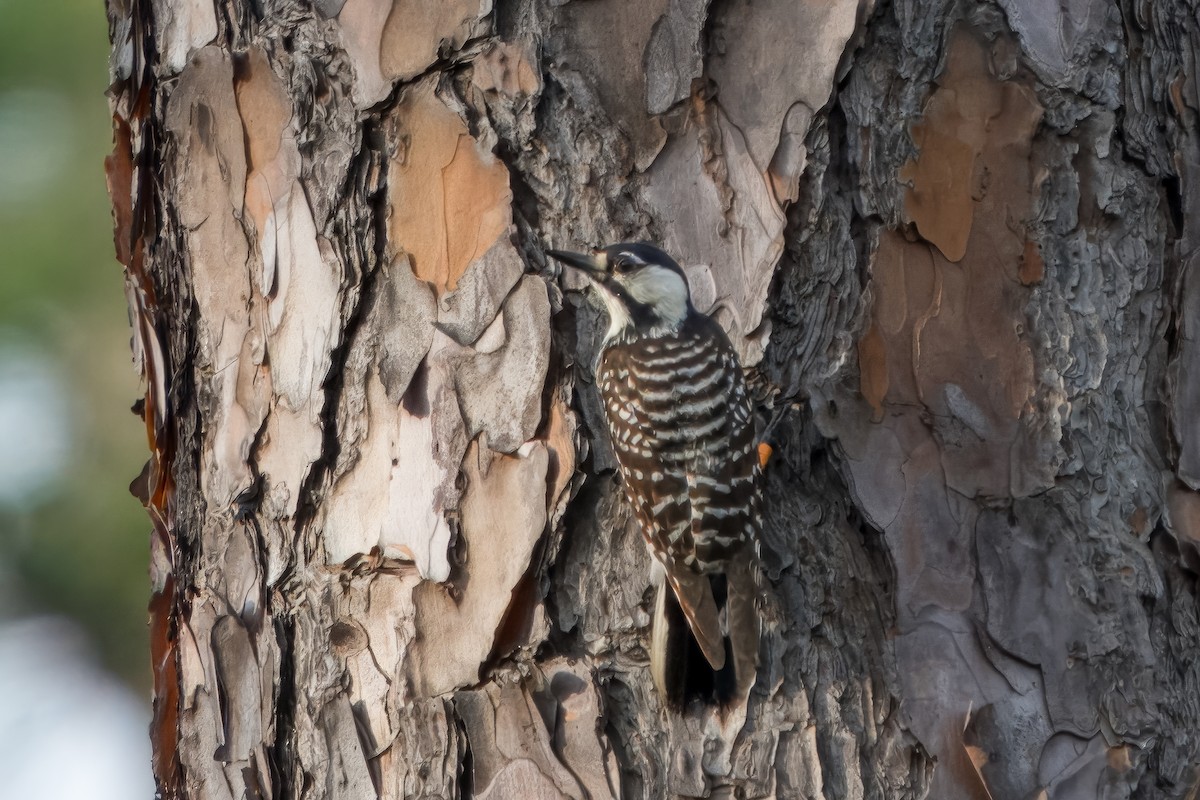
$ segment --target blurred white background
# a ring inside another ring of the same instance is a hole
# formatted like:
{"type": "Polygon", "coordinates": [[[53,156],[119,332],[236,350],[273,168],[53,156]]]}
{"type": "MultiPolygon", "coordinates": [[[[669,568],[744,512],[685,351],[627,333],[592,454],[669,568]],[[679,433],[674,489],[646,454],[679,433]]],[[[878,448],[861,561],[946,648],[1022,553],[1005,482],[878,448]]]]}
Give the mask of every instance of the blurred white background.
{"type": "Polygon", "coordinates": [[[114,257],[102,159],[111,151],[111,120],[104,95],[107,84],[107,25],[101,0],[63,0],[53,3],[0,0],[0,215],[0,776],[0,800],[64,798],[98,800],[153,797],[149,740],[149,662],[146,624],[148,521],[127,488],[147,456],[143,427],[128,410],[140,391],[131,366],[122,272],[114,257]]]}
{"type": "Polygon", "coordinates": [[[0,775],[0,798],[19,800],[124,800],[154,797],[149,764],[148,716],[145,704],[124,685],[95,665],[86,641],[76,625],[65,618],[33,616],[0,624],[0,775]]]}

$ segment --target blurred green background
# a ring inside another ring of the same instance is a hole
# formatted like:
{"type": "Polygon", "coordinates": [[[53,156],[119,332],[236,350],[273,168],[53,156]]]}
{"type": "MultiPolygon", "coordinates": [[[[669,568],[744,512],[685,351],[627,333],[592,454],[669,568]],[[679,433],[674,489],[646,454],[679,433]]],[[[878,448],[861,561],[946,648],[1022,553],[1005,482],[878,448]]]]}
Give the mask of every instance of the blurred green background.
{"type": "Polygon", "coordinates": [[[140,391],[131,363],[122,269],[115,259],[103,161],[111,149],[111,124],[105,94],[108,82],[107,25],[102,0],[62,0],[52,3],[0,0],[0,255],[0,621],[38,614],[61,614],[79,622],[102,665],[121,677],[143,699],[149,695],[149,664],[146,623],[149,520],[127,489],[146,459],[145,430],[129,410],[140,391]]]}

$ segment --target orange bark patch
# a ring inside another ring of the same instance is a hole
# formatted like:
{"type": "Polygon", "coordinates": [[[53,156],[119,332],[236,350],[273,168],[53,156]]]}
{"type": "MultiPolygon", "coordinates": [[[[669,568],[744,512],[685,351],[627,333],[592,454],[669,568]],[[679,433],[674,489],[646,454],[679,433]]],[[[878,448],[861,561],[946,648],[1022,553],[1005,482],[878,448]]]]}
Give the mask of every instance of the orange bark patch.
{"type": "Polygon", "coordinates": [[[1130,754],[1129,746],[1123,745],[1107,748],[1107,763],[1109,768],[1117,773],[1124,773],[1128,771],[1132,768],[1133,764],[1130,754]]]}
{"type": "Polygon", "coordinates": [[[883,417],[883,403],[888,387],[888,376],[885,343],[877,325],[873,324],[859,342],[858,347],[861,392],[872,408],[872,422],[880,422],[883,417]]]}
{"type": "MultiPolygon", "coordinates": [[[[992,181],[1011,181],[1013,176],[994,172],[996,158],[1008,144],[1027,149],[1029,135],[1040,120],[1042,111],[1030,88],[1018,82],[997,80],[989,71],[987,51],[972,34],[960,29],[952,36],[945,68],[936,91],[927,104],[923,120],[913,125],[910,133],[921,153],[901,170],[900,177],[910,183],[905,199],[905,212],[924,238],[934,244],[949,261],[959,262],[965,255],[977,213],[992,181]],[[984,150],[992,150],[991,157],[984,156],[984,150]]],[[[1006,166],[1028,172],[1028,161],[1019,157],[1006,166]]]]}
{"type": "Polygon", "coordinates": [[[114,230],[114,243],[117,260],[127,268],[131,267],[133,232],[133,181],[134,169],[132,149],[132,136],[130,126],[118,116],[113,116],[114,146],[113,153],[104,161],[107,187],[113,206],[114,230]]]}
{"type": "Polygon", "coordinates": [[[436,60],[443,41],[449,42],[451,49],[457,49],[470,37],[476,21],[486,12],[479,0],[396,0],[392,6],[383,30],[379,56],[381,69],[386,78],[407,80],[421,73],[436,60]]]}
{"type": "Polygon", "coordinates": [[[1040,248],[1034,241],[1026,240],[1019,270],[1019,281],[1026,286],[1036,285],[1044,279],[1045,265],[1040,253],[1040,248]]]}
{"type": "Polygon", "coordinates": [[[245,61],[237,71],[234,84],[236,100],[245,131],[248,160],[250,169],[260,169],[276,159],[280,148],[283,132],[291,117],[291,108],[286,91],[272,70],[264,52],[256,48],[250,51],[245,61]]]}
{"type": "Polygon", "coordinates": [[[905,199],[905,211],[910,221],[914,222],[923,237],[938,247],[947,259],[957,262],[964,256],[972,225],[971,180],[977,153],[970,145],[951,135],[947,135],[938,129],[938,124],[954,124],[944,119],[914,125],[912,129],[913,141],[921,151],[919,158],[905,165],[900,174],[901,179],[910,182],[905,199]]]}
{"type": "Polygon", "coordinates": [[[155,711],[152,729],[155,747],[153,757],[154,774],[165,784],[173,786],[178,779],[179,764],[177,751],[178,733],[179,684],[176,657],[176,638],[171,626],[174,591],[174,577],[167,573],[164,587],[152,595],[149,608],[150,638],[155,704],[155,711]]]}
{"type": "Polygon", "coordinates": [[[921,124],[913,127],[922,154],[900,172],[912,182],[904,207],[925,241],[910,241],[894,230],[882,234],[872,267],[871,289],[874,300],[871,323],[858,345],[862,394],[873,410],[873,421],[880,422],[888,405],[903,414],[920,413],[933,427],[943,469],[954,488],[970,496],[1024,494],[1035,487],[1013,484],[1013,475],[1043,475],[1045,464],[1013,464],[1042,451],[1021,439],[1033,435],[1019,423],[1036,390],[1030,344],[1022,338],[1029,285],[1041,280],[1044,269],[1036,244],[1029,240],[1021,223],[1031,213],[1034,189],[1029,147],[1043,112],[1032,92],[1020,82],[999,80],[989,73],[984,45],[961,28],[952,35],[947,65],[921,124]]]}
{"type": "Polygon", "coordinates": [[[559,501],[564,495],[575,472],[576,462],[575,458],[576,448],[574,429],[569,408],[561,397],[556,394],[550,404],[547,424],[544,437],[547,445],[549,456],[549,494],[547,501],[549,514],[555,514],[559,501]]]}
{"type": "Polygon", "coordinates": [[[1200,544],[1200,492],[1193,491],[1181,482],[1176,481],[1168,488],[1167,501],[1170,527],[1177,540],[1200,544]]]}
{"type": "Polygon", "coordinates": [[[541,88],[540,76],[532,65],[533,55],[522,45],[501,42],[490,47],[475,60],[472,81],[482,91],[493,91],[510,97],[531,96],[539,92],[541,88]]]}
{"type": "Polygon", "coordinates": [[[454,288],[470,264],[485,253],[511,225],[511,192],[506,167],[472,137],[462,119],[435,95],[434,80],[425,80],[397,108],[396,119],[403,145],[396,152],[389,177],[389,237],[395,249],[409,254],[416,277],[434,285],[439,294],[454,288]]]}
{"type": "MultiPolygon", "coordinates": [[[[234,84],[236,101],[243,125],[246,147],[248,172],[245,191],[245,207],[259,234],[264,260],[271,262],[264,265],[268,276],[274,276],[273,256],[275,251],[273,242],[263,242],[264,237],[274,238],[273,214],[277,203],[281,202],[291,189],[291,184],[299,165],[297,159],[280,158],[283,139],[292,114],[291,102],[279,79],[272,70],[263,51],[257,48],[252,50],[237,72],[234,84]]],[[[263,291],[268,291],[273,281],[269,279],[264,282],[263,291]]]]}

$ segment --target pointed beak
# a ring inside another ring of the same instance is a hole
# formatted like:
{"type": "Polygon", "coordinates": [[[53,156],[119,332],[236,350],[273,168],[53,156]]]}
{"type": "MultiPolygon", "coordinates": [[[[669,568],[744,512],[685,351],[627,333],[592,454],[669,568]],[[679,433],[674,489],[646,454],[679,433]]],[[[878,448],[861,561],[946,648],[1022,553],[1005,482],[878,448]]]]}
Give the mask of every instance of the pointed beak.
{"type": "Polygon", "coordinates": [[[547,255],[567,265],[583,272],[590,278],[600,281],[607,273],[603,257],[558,250],[546,250],[547,255]]]}

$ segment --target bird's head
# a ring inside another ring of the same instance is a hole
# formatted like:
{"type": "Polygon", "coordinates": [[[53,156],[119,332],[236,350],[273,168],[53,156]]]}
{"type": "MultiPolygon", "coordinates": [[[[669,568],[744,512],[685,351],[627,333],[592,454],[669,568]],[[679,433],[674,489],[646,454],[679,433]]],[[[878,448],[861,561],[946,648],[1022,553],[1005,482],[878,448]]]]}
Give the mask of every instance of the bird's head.
{"type": "Polygon", "coordinates": [[[550,250],[546,254],[586,275],[604,303],[610,319],[607,340],[629,333],[647,334],[676,330],[693,311],[687,279],[681,267],[668,255],[657,247],[646,243],[618,243],[587,254],[550,250]]]}

